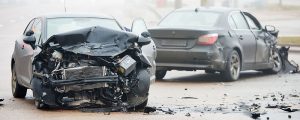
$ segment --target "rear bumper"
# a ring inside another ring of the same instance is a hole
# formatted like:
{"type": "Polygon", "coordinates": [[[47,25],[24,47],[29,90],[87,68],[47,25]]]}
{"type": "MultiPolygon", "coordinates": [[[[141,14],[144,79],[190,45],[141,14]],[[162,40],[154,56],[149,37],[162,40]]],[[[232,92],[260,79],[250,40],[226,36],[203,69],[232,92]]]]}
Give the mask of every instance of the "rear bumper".
{"type": "Polygon", "coordinates": [[[226,61],[225,61],[223,53],[223,49],[218,48],[214,46],[198,46],[200,47],[189,49],[158,49],[158,56],[156,61],[157,63],[157,69],[160,70],[211,70],[222,71],[225,69],[225,65],[226,61]]]}
{"type": "Polygon", "coordinates": [[[203,61],[203,63],[195,64],[179,63],[158,63],[157,65],[157,69],[160,70],[210,70],[223,71],[225,67],[225,61],[203,61]]]}

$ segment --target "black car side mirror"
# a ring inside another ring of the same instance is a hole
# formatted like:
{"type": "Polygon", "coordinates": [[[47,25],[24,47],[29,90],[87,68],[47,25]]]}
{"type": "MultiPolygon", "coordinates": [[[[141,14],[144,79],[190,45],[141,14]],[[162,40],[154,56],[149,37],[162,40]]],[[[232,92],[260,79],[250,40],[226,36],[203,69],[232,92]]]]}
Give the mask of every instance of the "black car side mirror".
{"type": "Polygon", "coordinates": [[[266,25],[265,28],[266,31],[268,32],[272,32],[276,31],[276,28],[274,26],[270,25],[266,25]]]}
{"type": "Polygon", "coordinates": [[[28,44],[33,45],[35,44],[36,40],[34,36],[25,36],[23,40],[24,42],[24,43],[28,44]]]}
{"type": "Polygon", "coordinates": [[[143,46],[151,43],[150,33],[148,32],[143,32],[139,37],[137,43],[140,45],[138,46],[143,46]]]}
{"type": "Polygon", "coordinates": [[[142,32],[141,35],[142,36],[146,38],[150,37],[150,33],[148,32],[142,32]]]}
{"type": "Polygon", "coordinates": [[[35,33],[31,30],[30,30],[26,32],[25,35],[26,36],[31,36],[35,33]]]}

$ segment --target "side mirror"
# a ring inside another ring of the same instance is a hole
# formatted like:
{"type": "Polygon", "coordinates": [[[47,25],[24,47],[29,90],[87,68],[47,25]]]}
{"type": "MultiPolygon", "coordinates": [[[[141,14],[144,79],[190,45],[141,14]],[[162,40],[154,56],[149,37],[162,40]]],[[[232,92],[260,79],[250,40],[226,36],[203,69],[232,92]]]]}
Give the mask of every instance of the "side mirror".
{"type": "Polygon", "coordinates": [[[135,19],[132,24],[131,31],[133,33],[139,36],[137,43],[140,45],[138,46],[143,46],[151,43],[150,33],[149,33],[146,25],[144,20],[142,19],[135,19]]]}
{"type": "Polygon", "coordinates": [[[28,44],[33,45],[35,44],[36,40],[34,36],[25,36],[23,40],[24,42],[24,43],[28,44]]]}
{"type": "Polygon", "coordinates": [[[31,30],[28,31],[24,34],[27,36],[31,36],[35,33],[31,30]]]}
{"type": "Polygon", "coordinates": [[[143,46],[151,43],[151,38],[149,37],[150,35],[149,33],[148,34],[147,33],[145,33],[145,36],[143,36],[143,34],[140,35],[137,42],[139,46],[143,46]],[[148,37],[144,37],[149,34],[149,36],[148,37]]]}
{"type": "Polygon", "coordinates": [[[150,37],[151,36],[149,32],[142,32],[141,35],[142,36],[146,38],[150,37]]]}
{"type": "Polygon", "coordinates": [[[274,26],[270,25],[266,25],[265,28],[266,31],[268,32],[272,32],[276,31],[276,28],[274,26]]]}

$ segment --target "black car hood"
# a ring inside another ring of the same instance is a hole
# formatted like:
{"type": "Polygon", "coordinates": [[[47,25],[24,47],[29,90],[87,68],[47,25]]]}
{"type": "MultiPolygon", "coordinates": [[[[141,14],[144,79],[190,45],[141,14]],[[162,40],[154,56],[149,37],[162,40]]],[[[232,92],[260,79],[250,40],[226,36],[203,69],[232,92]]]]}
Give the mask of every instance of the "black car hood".
{"type": "Polygon", "coordinates": [[[135,40],[136,42],[138,38],[139,37],[131,33],[123,31],[119,31],[101,27],[97,26],[95,27],[86,28],[82,29],[73,31],[60,34],[57,34],[52,36],[43,44],[44,48],[51,47],[55,47],[59,46],[61,48],[65,51],[72,52],[76,54],[82,54],[92,56],[115,56],[125,51],[128,47],[132,45],[135,40]]]}

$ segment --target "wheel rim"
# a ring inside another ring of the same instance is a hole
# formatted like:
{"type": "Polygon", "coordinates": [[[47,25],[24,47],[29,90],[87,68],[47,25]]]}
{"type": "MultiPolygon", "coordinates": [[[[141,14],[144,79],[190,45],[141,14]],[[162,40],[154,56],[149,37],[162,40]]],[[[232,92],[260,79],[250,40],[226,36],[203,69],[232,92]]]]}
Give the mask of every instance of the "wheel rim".
{"type": "Polygon", "coordinates": [[[273,63],[274,61],[273,70],[276,71],[280,71],[280,70],[282,66],[280,57],[277,52],[274,52],[273,57],[273,63]]]}
{"type": "Polygon", "coordinates": [[[240,60],[238,55],[237,54],[233,54],[231,58],[231,64],[230,71],[233,78],[236,79],[238,78],[240,70],[240,60]]]}
{"type": "Polygon", "coordinates": [[[14,69],[13,68],[12,76],[11,80],[12,79],[11,85],[12,83],[12,92],[14,95],[16,87],[17,83],[16,73],[14,69]]]}

